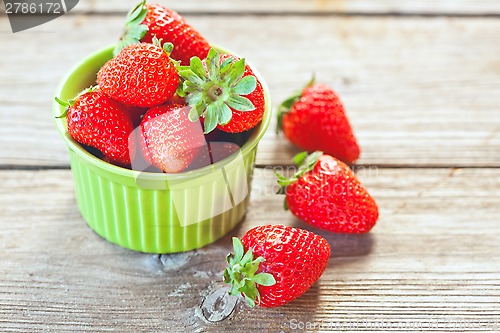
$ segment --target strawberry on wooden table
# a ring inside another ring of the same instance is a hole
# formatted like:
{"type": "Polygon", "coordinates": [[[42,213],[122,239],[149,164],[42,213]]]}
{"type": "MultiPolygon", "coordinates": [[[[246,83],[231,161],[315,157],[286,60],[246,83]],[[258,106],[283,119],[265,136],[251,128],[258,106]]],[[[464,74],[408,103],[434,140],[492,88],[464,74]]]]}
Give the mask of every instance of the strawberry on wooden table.
{"type": "Polygon", "coordinates": [[[67,117],[67,128],[69,133],[74,139],[80,143],[97,149],[103,154],[105,159],[111,163],[117,164],[123,166],[130,165],[131,161],[130,151],[134,152],[134,147],[129,148],[129,138],[134,128],[128,107],[123,105],[104,94],[98,89],[90,88],[74,99],[66,102],[56,98],[56,101],[63,106],[67,107],[66,111],[61,117],[67,117]]]}
{"type": "Polygon", "coordinates": [[[279,108],[277,131],[282,130],[286,138],[298,148],[312,152],[318,150],[322,151],[350,164],[359,158],[360,150],[347,116],[344,107],[337,94],[328,86],[321,84],[315,84],[313,79],[303,90],[284,101],[279,108]]]}
{"type": "Polygon", "coordinates": [[[182,91],[186,95],[186,101],[191,107],[190,118],[194,121],[201,117],[204,124],[205,134],[217,128],[224,132],[235,133],[243,132],[255,127],[261,122],[265,111],[265,100],[263,86],[256,77],[249,65],[245,63],[245,59],[228,54],[219,54],[215,49],[211,49],[205,61],[197,57],[191,58],[190,66],[179,66],[179,75],[183,78],[182,91]]]}
{"type": "Polygon", "coordinates": [[[241,239],[233,238],[234,253],[229,255],[227,259],[229,266],[224,272],[224,282],[231,284],[230,294],[236,296],[242,293],[250,306],[258,305],[267,308],[285,305],[305,293],[319,278],[327,267],[330,255],[330,246],[324,238],[306,230],[280,225],[267,225],[256,227],[248,231],[241,239]]]}
{"type": "Polygon", "coordinates": [[[371,230],[378,218],[378,209],[377,204],[349,167],[338,159],[320,152],[315,152],[308,156],[306,152],[296,155],[294,160],[298,166],[297,172],[290,178],[278,174],[278,183],[286,194],[285,209],[289,209],[295,216],[313,226],[333,232],[348,233],[365,233],[371,230]]]}
{"type": "Polygon", "coordinates": [[[162,49],[159,45],[159,41],[155,39],[155,44],[145,43],[133,44],[125,48],[116,56],[107,62],[99,71],[97,77],[97,81],[102,92],[122,103],[143,108],[159,105],[164,103],[174,96],[179,84],[179,76],[174,64],[169,56],[172,49],[172,44],[165,44],[162,49]]]}
{"type": "Polygon", "coordinates": [[[141,144],[146,160],[155,166],[167,173],[177,173],[186,169],[198,152],[199,147],[206,145],[205,139],[200,122],[191,122],[188,118],[189,107],[183,104],[171,103],[167,103],[160,106],[153,107],[146,112],[140,125],[140,135],[141,144]]]}
{"type": "Polygon", "coordinates": [[[188,65],[191,57],[196,56],[202,59],[206,57],[210,49],[210,46],[206,39],[195,29],[185,21],[185,19],[176,12],[162,5],[155,3],[146,5],[146,1],[142,1],[129,12],[123,33],[115,49],[115,54],[128,45],[140,42],[146,42],[151,43],[155,37],[161,40],[165,43],[172,43],[175,47],[171,55],[172,58],[179,61],[184,65],[188,65]]]}

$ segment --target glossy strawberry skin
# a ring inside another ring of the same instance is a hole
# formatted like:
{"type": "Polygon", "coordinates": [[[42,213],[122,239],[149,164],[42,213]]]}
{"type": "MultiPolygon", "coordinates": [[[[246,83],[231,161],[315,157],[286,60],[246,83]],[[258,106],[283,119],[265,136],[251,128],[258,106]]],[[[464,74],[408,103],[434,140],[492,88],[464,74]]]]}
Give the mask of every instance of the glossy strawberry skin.
{"type": "Polygon", "coordinates": [[[197,55],[200,59],[204,59],[207,55],[210,49],[209,43],[202,37],[200,33],[191,26],[176,12],[160,4],[146,4],[147,10],[147,14],[142,24],[148,25],[148,31],[141,41],[150,43],[155,36],[164,43],[169,42],[173,44],[174,48],[171,55],[173,59],[181,61],[181,65],[189,65],[190,58],[197,55]]]}
{"type": "MultiPolygon", "coordinates": [[[[265,113],[265,103],[264,90],[262,85],[257,78],[257,88],[252,92],[244,97],[248,98],[253,104],[256,110],[243,112],[232,109],[232,120],[226,125],[218,125],[217,128],[224,132],[233,133],[240,133],[252,129],[260,123],[265,113]]],[[[236,56],[228,54],[221,54],[220,58],[222,64],[227,58],[232,58],[236,61],[240,60],[240,58],[236,56]]],[[[255,76],[254,72],[248,64],[246,64],[243,78],[250,75],[255,76]]]]}
{"type": "Polygon", "coordinates": [[[245,250],[252,249],[255,258],[262,256],[266,260],[260,264],[257,273],[268,273],[274,276],[276,284],[269,286],[257,286],[261,299],[259,306],[267,308],[281,306],[286,304],[300,296],[310,288],[319,278],[327,267],[330,254],[330,246],[325,239],[311,232],[301,229],[280,225],[268,225],[253,228],[246,233],[241,240],[244,246],[245,250]]]}
{"type": "Polygon", "coordinates": [[[102,92],[124,104],[145,108],[162,104],[174,96],[179,83],[178,73],[166,52],[160,47],[156,45],[147,43],[131,44],[125,48],[115,57],[110,60],[102,67],[98,73],[97,81],[102,92]]]}
{"type": "Polygon", "coordinates": [[[286,188],[286,202],[290,211],[300,219],[318,228],[334,232],[345,233],[365,233],[371,230],[378,218],[378,209],[377,204],[347,165],[331,156],[327,155],[322,155],[312,170],[306,173],[286,188]]]}
{"type": "Polygon", "coordinates": [[[188,118],[189,108],[181,104],[172,104],[168,103],[163,105],[151,108],[146,112],[140,125],[140,145],[147,161],[167,173],[177,173],[182,171],[187,168],[195,156],[198,148],[206,144],[200,122],[191,122],[188,118]]]}
{"type": "Polygon", "coordinates": [[[112,99],[98,90],[85,93],[77,98],[73,105],[69,106],[67,116],[67,125],[68,131],[73,138],[82,144],[96,148],[104,155],[104,159],[111,163],[123,166],[130,165],[131,161],[130,155],[130,151],[134,152],[134,147],[129,150],[129,137],[133,130],[133,125],[127,107],[112,99]]]}
{"type": "Polygon", "coordinates": [[[315,84],[304,89],[300,98],[292,107],[289,112],[285,113],[282,120],[282,129],[288,140],[301,149],[311,152],[316,150],[320,150],[337,158],[348,164],[352,163],[359,158],[360,150],[350,124],[345,113],[344,107],[338,96],[330,87],[320,84],[315,84]]]}

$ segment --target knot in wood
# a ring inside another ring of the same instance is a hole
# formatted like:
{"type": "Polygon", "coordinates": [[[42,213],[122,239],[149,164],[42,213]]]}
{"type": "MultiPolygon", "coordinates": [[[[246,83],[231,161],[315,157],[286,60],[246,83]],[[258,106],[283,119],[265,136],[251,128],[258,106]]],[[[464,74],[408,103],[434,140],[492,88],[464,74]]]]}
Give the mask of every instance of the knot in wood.
{"type": "Polygon", "coordinates": [[[227,318],[233,311],[237,303],[237,298],[229,295],[227,288],[221,288],[212,293],[206,297],[201,305],[201,313],[204,318],[209,322],[219,322],[227,318]]]}

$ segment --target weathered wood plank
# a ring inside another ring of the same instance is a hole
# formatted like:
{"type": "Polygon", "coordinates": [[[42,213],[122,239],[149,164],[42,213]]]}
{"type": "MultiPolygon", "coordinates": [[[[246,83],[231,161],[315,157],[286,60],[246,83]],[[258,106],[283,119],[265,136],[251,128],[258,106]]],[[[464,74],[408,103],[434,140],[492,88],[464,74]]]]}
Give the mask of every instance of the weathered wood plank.
{"type": "MultiPolygon", "coordinates": [[[[373,165],[458,166],[500,166],[500,123],[498,99],[498,87],[500,80],[499,44],[500,22],[495,19],[410,18],[322,17],[197,17],[187,17],[212,41],[245,55],[262,72],[270,87],[275,105],[308,80],[312,72],[317,72],[318,80],[332,85],[342,97],[362,148],[361,164],[373,165]],[[234,31],[244,31],[249,24],[255,28],[236,37],[234,31]],[[232,29],[213,29],[218,25],[232,29]]],[[[50,103],[57,83],[71,66],[88,53],[110,43],[121,29],[122,16],[94,17],[73,15],[55,20],[37,29],[16,34],[9,34],[6,19],[0,19],[0,28],[2,32],[0,84],[0,146],[0,165],[67,165],[67,155],[62,141],[58,139],[50,114],[50,103]],[[31,52],[11,52],[25,48],[28,43],[38,52],[35,58],[31,52]]],[[[274,136],[274,122],[261,145],[258,157],[258,164],[287,164],[296,151],[284,139],[274,136]]]]}
{"type": "MultiPolygon", "coordinates": [[[[428,0],[409,1],[387,0],[380,1],[358,0],[311,0],[307,1],[295,0],[275,0],[271,1],[259,0],[250,1],[240,0],[227,1],[223,0],[200,1],[194,0],[177,1],[158,1],[182,13],[272,13],[365,13],[369,14],[378,13],[394,13],[398,14],[419,13],[468,14],[500,14],[500,2],[496,0],[457,0],[452,2],[443,0],[432,1],[428,0]]],[[[89,0],[80,2],[74,11],[87,12],[125,12],[139,1],[133,0],[111,0],[103,1],[89,0]]]]}
{"type": "Polygon", "coordinates": [[[245,220],[232,234],[240,235],[255,225],[277,223],[305,227],[326,237],[333,249],[329,267],[318,283],[302,297],[283,308],[249,310],[240,299],[228,298],[220,281],[225,255],[230,250],[230,235],[212,245],[196,251],[160,257],[132,252],[107,243],[87,228],[77,212],[70,171],[0,171],[0,272],[0,331],[6,332],[46,331],[55,332],[87,331],[180,332],[230,332],[383,331],[498,331],[500,312],[500,264],[494,258],[498,255],[500,183],[500,169],[434,169],[360,170],[359,175],[373,194],[381,208],[380,222],[368,236],[334,235],[308,227],[281,209],[281,198],[272,194],[273,178],[271,170],[257,169],[250,210],[245,220]]]}

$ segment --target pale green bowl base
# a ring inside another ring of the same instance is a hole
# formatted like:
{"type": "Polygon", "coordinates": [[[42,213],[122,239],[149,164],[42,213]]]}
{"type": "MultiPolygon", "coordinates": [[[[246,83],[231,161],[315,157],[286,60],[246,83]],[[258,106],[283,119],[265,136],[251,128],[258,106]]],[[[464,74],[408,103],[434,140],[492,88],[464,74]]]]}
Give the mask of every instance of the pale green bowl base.
{"type": "MultiPolygon", "coordinates": [[[[172,253],[188,251],[202,247],[213,242],[227,234],[242,220],[247,210],[249,195],[240,203],[229,210],[210,219],[186,226],[180,226],[172,203],[171,192],[143,189],[125,186],[100,176],[79,161],[79,157],[70,149],[69,153],[74,180],[77,203],[83,218],[96,233],[105,239],[113,243],[132,250],[148,253],[172,253]]],[[[253,168],[247,168],[247,177],[251,180],[253,168]]]]}

